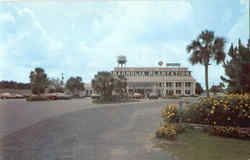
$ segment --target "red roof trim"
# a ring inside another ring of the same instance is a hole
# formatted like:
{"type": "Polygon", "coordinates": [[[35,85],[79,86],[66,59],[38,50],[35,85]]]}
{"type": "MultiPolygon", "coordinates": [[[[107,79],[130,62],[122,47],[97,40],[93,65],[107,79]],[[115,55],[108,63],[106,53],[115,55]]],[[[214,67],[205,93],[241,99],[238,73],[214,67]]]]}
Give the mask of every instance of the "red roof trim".
{"type": "Polygon", "coordinates": [[[117,68],[118,67],[114,68],[114,71],[188,71],[188,68],[148,68],[150,67],[146,68],[148,67],[141,68],[137,67],[139,68],[135,67],[131,67],[117,68]]]}

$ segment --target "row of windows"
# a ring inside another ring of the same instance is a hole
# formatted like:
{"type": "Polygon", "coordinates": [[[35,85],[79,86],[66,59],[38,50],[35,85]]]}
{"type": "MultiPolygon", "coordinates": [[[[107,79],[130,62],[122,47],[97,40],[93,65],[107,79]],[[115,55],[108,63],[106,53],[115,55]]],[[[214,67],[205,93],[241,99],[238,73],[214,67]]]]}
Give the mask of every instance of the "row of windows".
{"type": "Polygon", "coordinates": [[[191,87],[192,86],[192,82],[169,82],[165,82],[167,83],[161,82],[163,83],[159,83],[160,88],[161,87],[165,85],[163,84],[167,84],[164,86],[169,87],[173,87],[174,85],[174,83],[175,83],[176,88],[177,87],[181,87],[185,85],[185,87],[191,87]]]}
{"type": "MultiPolygon", "coordinates": [[[[166,90],[166,94],[171,95],[175,94],[174,93],[174,90],[166,90]]],[[[181,90],[176,90],[176,94],[183,94],[181,90]]],[[[185,94],[191,94],[191,91],[189,90],[185,90],[185,94]]]]}
{"type": "Polygon", "coordinates": [[[151,71],[116,71],[111,73],[114,75],[118,75],[133,76],[191,76],[191,72],[189,71],[167,71],[169,72],[165,71],[153,71],[155,72],[151,71]]]}

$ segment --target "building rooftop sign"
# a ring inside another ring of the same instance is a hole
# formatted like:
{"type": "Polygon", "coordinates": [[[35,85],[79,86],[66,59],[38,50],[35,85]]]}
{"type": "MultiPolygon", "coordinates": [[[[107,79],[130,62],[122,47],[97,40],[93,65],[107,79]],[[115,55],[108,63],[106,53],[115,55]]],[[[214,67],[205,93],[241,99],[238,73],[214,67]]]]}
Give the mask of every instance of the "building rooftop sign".
{"type": "Polygon", "coordinates": [[[166,66],[173,66],[180,67],[180,63],[166,63],[166,66]]]}
{"type": "Polygon", "coordinates": [[[114,68],[114,71],[188,71],[188,69],[186,68],[163,68],[159,67],[151,68],[143,67],[145,68],[135,67],[126,67],[122,68],[120,67],[117,68],[118,67],[114,68]]]}

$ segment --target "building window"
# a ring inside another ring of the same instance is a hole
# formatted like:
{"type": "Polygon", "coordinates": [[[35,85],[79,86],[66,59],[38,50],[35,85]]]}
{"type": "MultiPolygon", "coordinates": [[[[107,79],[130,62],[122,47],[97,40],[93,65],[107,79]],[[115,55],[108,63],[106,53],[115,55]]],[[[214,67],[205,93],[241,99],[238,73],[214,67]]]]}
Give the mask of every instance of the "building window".
{"type": "Polygon", "coordinates": [[[176,94],[181,94],[181,90],[176,90],[176,94]]]}
{"type": "Polygon", "coordinates": [[[172,83],[170,82],[166,82],[166,87],[171,87],[172,85],[172,83]]]}
{"type": "Polygon", "coordinates": [[[181,87],[182,86],[181,82],[176,82],[176,87],[181,87]]]}
{"type": "Polygon", "coordinates": [[[185,82],[185,87],[191,87],[191,82],[185,82]]]}
{"type": "Polygon", "coordinates": [[[167,90],[167,94],[169,95],[173,95],[174,93],[174,91],[172,90],[167,90]]]}
{"type": "Polygon", "coordinates": [[[185,90],[185,94],[189,94],[188,95],[191,93],[190,90],[185,90]]]}

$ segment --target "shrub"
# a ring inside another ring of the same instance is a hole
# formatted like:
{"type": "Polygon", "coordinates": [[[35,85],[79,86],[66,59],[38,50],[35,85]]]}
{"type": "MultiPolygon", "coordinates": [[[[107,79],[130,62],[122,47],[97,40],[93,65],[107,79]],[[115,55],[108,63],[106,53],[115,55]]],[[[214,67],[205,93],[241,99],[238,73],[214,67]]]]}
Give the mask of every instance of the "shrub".
{"type": "Polygon", "coordinates": [[[178,112],[178,111],[175,105],[174,104],[170,104],[169,106],[163,108],[161,114],[164,121],[164,122],[169,123],[167,122],[174,123],[179,122],[179,117],[180,119],[178,112]]]}
{"type": "Polygon", "coordinates": [[[182,123],[166,123],[158,129],[155,133],[156,137],[159,138],[164,138],[170,140],[175,140],[177,137],[177,135],[187,131],[187,130],[194,129],[190,126],[182,123]]]}
{"type": "Polygon", "coordinates": [[[209,121],[211,125],[233,126],[236,127],[250,127],[250,99],[248,94],[242,95],[237,94],[235,95],[230,94],[225,96],[221,97],[204,98],[200,101],[199,105],[207,112],[209,121]]]}
{"type": "Polygon", "coordinates": [[[164,138],[170,140],[175,140],[177,135],[177,126],[176,124],[166,123],[165,125],[159,128],[156,132],[156,134],[155,132],[157,138],[164,138]]]}
{"type": "Polygon", "coordinates": [[[233,127],[227,126],[213,126],[210,131],[210,132],[212,135],[221,136],[229,137],[240,138],[245,138],[250,139],[250,129],[246,128],[233,127]]]}
{"type": "Polygon", "coordinates": [[[45,101],[49,100],[49,98],[44,96],[30,96],[29,98],[28,96],[26,100],[29,101],[45,101]]]}
{"type": "Polygon", "coordinates": [[[200,105],[196,103],[192,103],[187,105],[186,104],[185,112],[183,114],[183,120],[184,122],[193,123],[207,124],[209,123],[208,118],[208,114],[209,110],[204,108],[200,105]]]}

